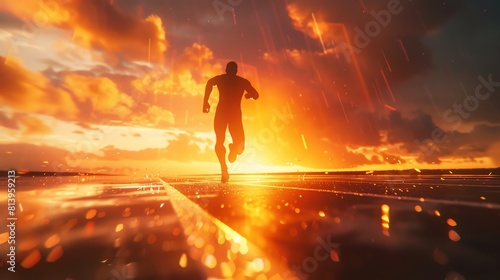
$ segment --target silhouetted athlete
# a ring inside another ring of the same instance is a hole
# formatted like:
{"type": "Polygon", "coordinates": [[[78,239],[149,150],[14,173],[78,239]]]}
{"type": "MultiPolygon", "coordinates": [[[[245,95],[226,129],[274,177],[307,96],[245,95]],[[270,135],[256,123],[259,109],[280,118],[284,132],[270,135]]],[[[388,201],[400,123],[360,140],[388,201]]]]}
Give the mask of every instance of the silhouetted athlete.
{"type": "Polygon", "coordinates": [[[210,112],[210,105],[208,101],[214,85],[217,86],[219,93],[219,102],[215,113],[214,126],[216,137],[215,151],[221,166],[221,182],[228,182],[229,176],[225,157],[226,151],[224,146],[226,130],[228,128],[233,142],[229,146],[230,151],[227,159],[231,163],[236,160],[237,155],[241,155],[244,149],[245,141],[244,132],[242,123],[241,102],[243,94],[246,90],[245,98],[257,100],[260,97],[258,93],[248,80],[236,75],[238,68],[236,62],[230,61],[226,67],[226,73],[212,78],[207,82],[205,90],[203,109],[204,114],[210,112]]]}

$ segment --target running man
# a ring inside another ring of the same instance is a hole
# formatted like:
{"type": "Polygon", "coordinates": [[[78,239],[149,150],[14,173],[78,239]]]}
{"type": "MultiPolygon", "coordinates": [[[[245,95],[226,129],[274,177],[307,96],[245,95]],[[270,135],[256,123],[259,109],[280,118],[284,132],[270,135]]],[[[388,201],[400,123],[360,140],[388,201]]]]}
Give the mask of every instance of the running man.
{"type": "Polygon", "coordinates": [[[214,85],[217,86],[219,93],[219,101],[216,110],[214,122],[214,126],[216,137],[215,151],[221,166],[221,182],[224,183],[229,180],[228,170],[225,157],[226,155],[226,149],[224,145],[226,130],[228,127],[233,143],[229,143],[229,149],[228,162],[233,163],[236,159],[237,155],[241,155],[244,149],[245,141],[242,119],[241,104],[242,97],[246,90],[245,98],[257,100],[259,96],[258,92],[253,87],[249,81],[237,75],[238,66],[235,61],[230,61],[226,67],[226,73],[212,78],[206,84],[203,107],[203,113],[209,113],[210,109],[210,105],[208,101],[214,85]]]}

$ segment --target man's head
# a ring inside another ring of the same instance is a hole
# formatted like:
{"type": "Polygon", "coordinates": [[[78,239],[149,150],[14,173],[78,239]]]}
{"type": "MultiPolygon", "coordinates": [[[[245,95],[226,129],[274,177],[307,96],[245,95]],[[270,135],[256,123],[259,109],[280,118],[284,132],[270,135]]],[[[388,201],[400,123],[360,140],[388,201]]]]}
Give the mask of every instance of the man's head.
{"type": "Polygon", "coordinates": [[[236,75],[237,71],[238,71],[238,67],[236,62],[232,61],[231,61],[227,63],[226,69],[226,73],[232,75],[236,75]]]}

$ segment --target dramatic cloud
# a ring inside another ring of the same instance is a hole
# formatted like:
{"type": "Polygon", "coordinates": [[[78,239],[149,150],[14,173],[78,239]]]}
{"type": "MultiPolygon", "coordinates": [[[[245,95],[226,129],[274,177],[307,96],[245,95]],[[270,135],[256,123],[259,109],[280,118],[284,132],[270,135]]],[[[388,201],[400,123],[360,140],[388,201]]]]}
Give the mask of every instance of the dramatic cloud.
{"type": "Polygon", "coordinates": [[[391,144],[400,143],[405,143],[414,141],[418,139],[423,139],[430,138],[433,130],[437,128],[433,121],[431,116],[427,114],[418,114],[412,119],[408,119],[404,118],[400,112],[391,112],[389,115],[388,120],[382,122],[382,127],[388,130],[387,137],[387,143],[391,144]]]}
{"type": "Polygon", "coordinates": [[[21,65],[12,57],[6,58],[0,57],[0,60],[6,61],[0,64],[0,76],[2,80],[0,82],[0,99],[1,103],[19,111],[46,114],[63,118],[73,119],[78,114],[79,110],[68,92],[60,88],[54,87],[49,80],[42,74],[30,71],[26,69],[21,65]]]}
{"type": "Polygon", "coordinates": [[[23,134],[26,135],[32,135],[36,134],[47,135],[51,133],[52,133],[52,129],[45,124],[44,122],[37,118],[25,116],[20,118],[20,122],[23,127],[24,127],[24,131],[23,134]]]}
{"type": "MultiPolygon", "coordinates": [[[[422,0],[314,0],[243,1],[227,10],[217,10],[211,1],[147,1],[69,0],[35,1],[3,1],[0,5],[0,24],[5,32],[0,35],[0,127],[6,135],[4,142],[33,140],[48,145],[57,137],[57,144],[70,150],[84,142],[93,145],[87,161],[82,161],[78,168],[122,166],[133,163],[140,167],[169,164],[167,168],[217,162],[213,149],[213,118],[218,99],[217,88],[211,95],[212,112],[204,115],[201,110],[205,85],[209,78],[224,73],[224,66],[230,59],[238,62],[240,75],[249,80],[261,94],[260,100],[242,100],[243,119],[247,144],[245,152],[237,161],[244,165],[304,166],[325,169],[348,168],[392,168],[415,165],[438,167],[479,163],[492,165],[500,150],[499,120],[500,74],[497,63],[500,21],[493,11],[499,5],[484,1],[450,0],[446,1],[422,0]],[[482,94],[491,93],[476,106],[473,97],[478,86],[482,86],[482,94]]],[[[66,153],[48,149],[54,157],[45,161],[66,162],[66,153]]],[[[41,153],[45,146],[25,146],[27,150],[41,153]]],[[[35,157],[36,165],[41,169],[40,160],[35,157]]]]}
{"type": "Polygon", "coordinates": [[[11,129],[15,129],[14,130],[19,128],[17,120],[16,121],[13,117],[9,117],[6,113],[0,111],[0,126],[11,129]]]}
{"type": "Polygon", "coordinates": [[[144,19],[125,13],[110,1],[100,0],[35,1],[24,0],[20,1],[8,1],[0,5],[0,11],[10,12],[20,18],[27,18],[26,32],[34,32],[39,28],[54,26],[73,31],[73,41],[84,46],[100,49],[109,54],[120,54],[131,60],[154,61],[161,61],[168,44],[166,40],[162,19],[155,15],[151,15],[144,19]]]}
{"type": "Polygon", "coordinates": [[[75,95],[78,102],[89,104],[90,108],[87,112],[93,115],[92,117],[97,117],[95,115],[124,117],[131,114],[131,108],[134,104],[134,100],[129,96],[119,91],[119,90],[114,82],[107,78],[95,77],[88,77],[71,74],[65,77],[65,87],[70,88],[75,95]]]}
{"type": "Polygon", "coordinates": [[[398,112],[392,112],[387,120],[382,121],[382,129],[387,129],[387,135],[386,144],[401,144],[402,154],[412,154],[418,156],[417,160],[420,162],[431,163],[440,163],[445,158],[467,158],[472,160],[476,158],[487,157],[489,151],[495,149],[496,145],[500,142],[500,126],[482,125],[476,125],[470,132],[448,131],[437,126],[428,114],[418,114],[411,118],[405,118],[398,112]]]}
{"type": "Polygon", "coordinates": [[[158,106],[153,105],[146,109],[148,110],[143,114],[136,114],[132,115],[132,122],[137,124],[158,127],[168,127],[171,125],[175,124],[175,121],[173,113],[158,106]]]}
{"type": "Polygon", "coordinates": [[[41,73],[31,71],[23,67],[12,57],[6,58],[0,57],[6,62],[0,65],[0,76],[3,80],[0,84],[0,101],[7,106],[19,112],[44,114],[65,120],[82,120],[93,123],[100,123],[104,120],[112,119],[121,121],[125,123],[130,122],[151,126],[164,126],[174,124],[174,119],[172,113],[158,106],[145,103],[137,103],[129,94],[121,91],[118,84],[109,78],[103,77],[86,76],[74,73],[64,73],[60,75],[61,85],[56,85],[41,73]]]}
{"type": "Polygon", "coordinates": [[[445,4],[431,0],[418,1],[394,0],[359,1],[337,0],[306,1],[300,0],[292,2],[286,7],[295,28],[303,32],[318,41],[318,46],[336,52],[353,59],[347,48],[342,45],[347,44],[354,48],[354,55],[359,57],[360,62],[364,68],[363,72],[367,78],[381,78],[379,68],[383,69],[389,81],[398,81],[433,68],[432,53],[422,42],[421,37],[443,25],[448,20],[463,6],[463,0],[447,1],[445,4]]]}
{"type": "Polygon", "coordinates": [[[222,66],[214,60],[213,52],[207,47],[195,42],[192,46],[185,48],[180,56],[175,59],[168,73],[161,71],[153,71],[142,77],[133,81],[134,88],[142,93],[166,94],[171,95],[194,95],[199,96],[204,94],[204,88],[207,80],[214,76],[222,73],[222,66]]]}

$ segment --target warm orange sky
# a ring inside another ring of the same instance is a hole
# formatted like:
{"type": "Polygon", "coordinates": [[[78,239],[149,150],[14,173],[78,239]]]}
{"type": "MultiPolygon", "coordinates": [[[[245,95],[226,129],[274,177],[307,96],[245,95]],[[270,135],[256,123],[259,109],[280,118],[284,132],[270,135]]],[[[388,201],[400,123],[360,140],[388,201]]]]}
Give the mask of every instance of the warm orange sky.
{"type": "MultiPolygon", "coordinates": [[[[499,6],[486,1],[447,1],[447,5],[429,0],[414,2],[405,0],[349,1],[345,0],[291,1],[220,1],[42,0],[3,1],[0,5],[0,170],[13,168],[41,171],[159,172],[163,174],[216,173],[219,169],[213,148],[215,141],[213,130],[214,109],[209,115],[202,113],[204,87],[208,79],[223,72],[226,63],[231,59],[239,63],[239,75],[250,80],[262,97],[257,101],[242,100],[247,145],[245,153],[230,168],[230,172],[331,170],[348,169],[466,168],[495,167],[500,166],[500,106],[499,32],[500,21],[494,15],[499,6]]],[[[218,93],[215,89],[210,100],[215,110],[218,93]]]]}

